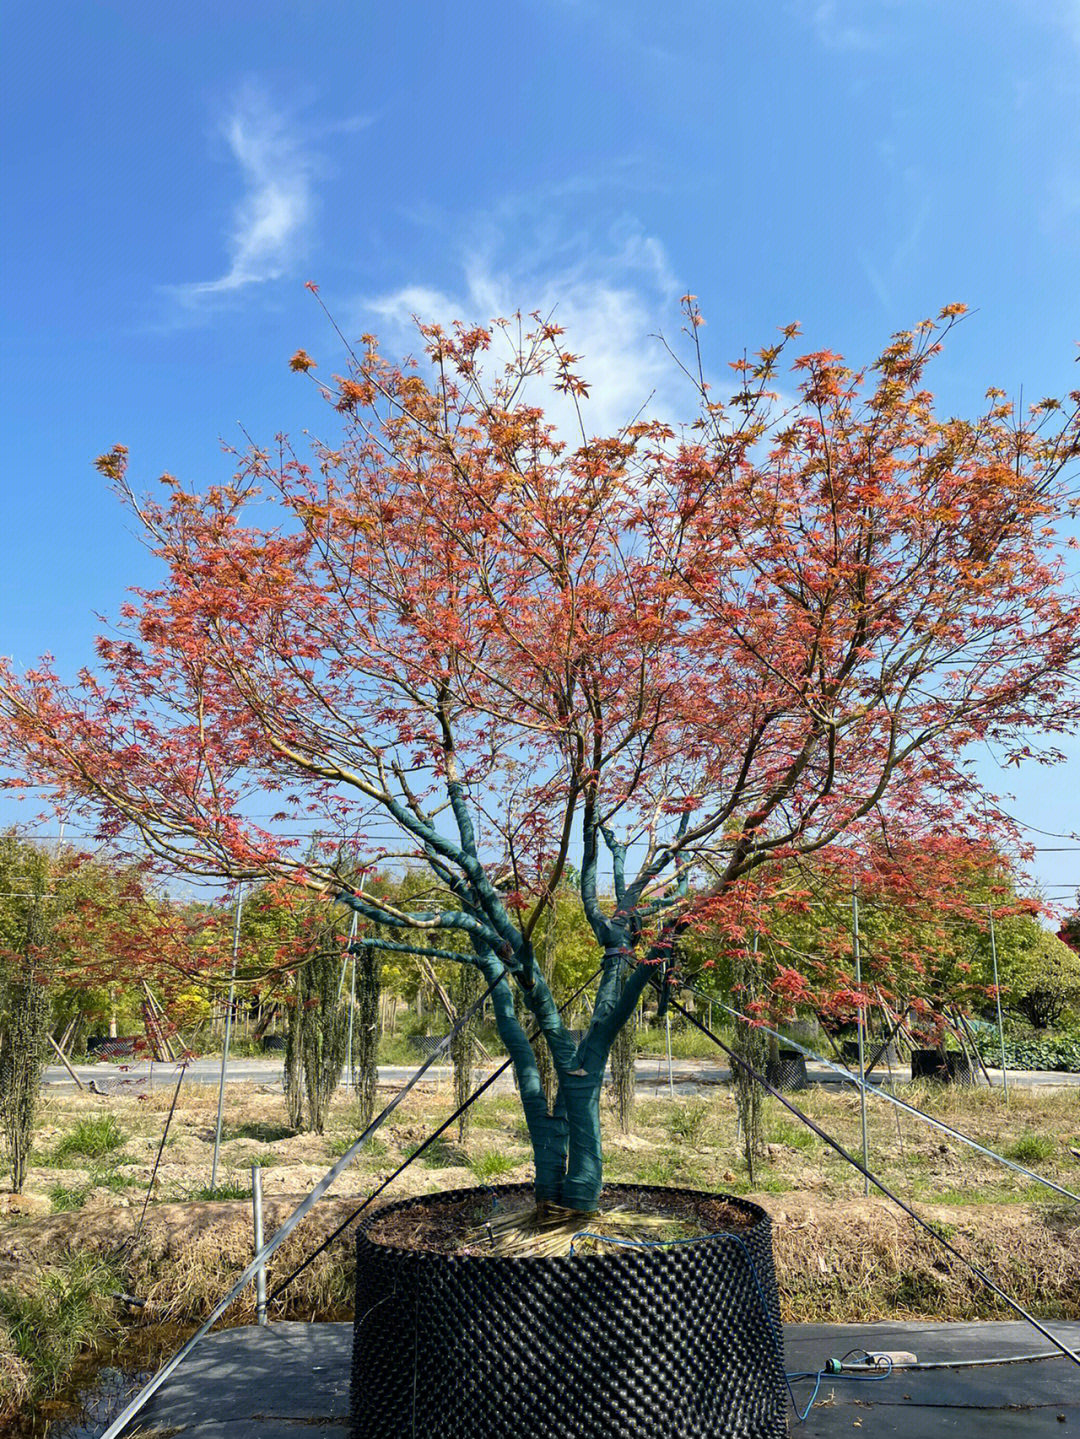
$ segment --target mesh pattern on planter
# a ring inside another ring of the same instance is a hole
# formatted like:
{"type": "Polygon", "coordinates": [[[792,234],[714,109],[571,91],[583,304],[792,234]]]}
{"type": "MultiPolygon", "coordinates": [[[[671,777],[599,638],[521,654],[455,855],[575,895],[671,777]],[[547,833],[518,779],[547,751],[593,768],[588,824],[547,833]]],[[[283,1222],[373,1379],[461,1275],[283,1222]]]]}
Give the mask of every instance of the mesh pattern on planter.
{"type": "Polygon", "coordinates": [[[795,1051],[781,1049],[779,1059],[768,1061],[766,1076],[772,1086],[786,1092],[808,1089],[808,1075],[804,1056],[795,1051]]]}
{"type": "Polygon", "coordinates": [[[947,1051],[943,1059],[939,1050],[913,1050],[911,1058],[912,1080],[929,1079],[945,1083],[951,1082],[961,1085],[973,1085],[974,1079],[967,1056],[957,1051],[947,1051]]]}
{"type": "MultiPolygon", "coordinates": [[[[612,1246],[610,1252],[563,1257],[499,1257],[442,1255],[396,1249],[371,1241],[364,1225],[357,1240],[357,1294],[352,1391],[354,1439],[607,1439],[779,1439],[786,1434],[783,1355],[769,1216],[757,1206],[733,1197],[727,1201],[755,1220],[736,1237],[650,1248],[612,1246]]],[[[504,1186],[495,1190],[465,1190],[429,1197],[441,1201],[474,1198],[487,1210],[489,1196],[522,1194],[529,1186],[504,1186]]],[[[688,1191],[609,1185],[608,1194],[717,1198],[688,1191]]],[[[395,1204],[397,1210],[424,1204],[422,1197],[395,1204]]]]}

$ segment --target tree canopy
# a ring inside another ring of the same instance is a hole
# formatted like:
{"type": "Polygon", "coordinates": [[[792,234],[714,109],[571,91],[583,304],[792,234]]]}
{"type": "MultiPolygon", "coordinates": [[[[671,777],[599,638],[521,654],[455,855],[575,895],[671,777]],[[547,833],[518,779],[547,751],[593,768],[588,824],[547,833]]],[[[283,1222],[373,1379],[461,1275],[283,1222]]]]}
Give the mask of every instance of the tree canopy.
{"type": "Polygon", "coordinates": [[[997,390],[975,420],[937,416],[924,374],[961,306],[894,338],[871,368],[855,373],[828,351],[793,360],[794,403],[780,410],[771,391],[796,330],[735,366],[737,391],[719,402],[697,342],[702,316],[686,296],[696,414],[686,427],[635,419],[611,437],[557,430],[535,397],[545,382],[578,415],[588,388],[556,325],[420,326],[425,360],[393,365],[367,336],[343,373],[323,382],[303,351],[291,360],[332,406],[334,433],[301,457],[284,438],[235,456],[235,478],[197,491],[165,475],[160,498],[136,497],[120,445],[100,459],[164,565],[164,581],[125,607],[122,634],[99,639],[97,666],[66,685],[46,662],[23,676],[0,671],[0,705],[7,751],[21,772],[168,866],[248,881],[272,875],[343,902],[400,946],[429,947],[437,931],[486,975],[521,1074],[530,1069],[504,998],[512,975],[550,1045],[561,1085],[556,1115],[540,1109],[528,1074],[521,1088],[537,1153],[540,1196],[588,1208],[599,1185],[599,1136],[591,1117],[611,1041],[680,932],[706,918],[732,937],[748,932],[760,889],[791,859],[844,846],[845,864],[873,859],[883,835],[969,843],[975,801],[1005,824],[964,763],[971,743],[989,738],[1012,757],[1052,750],[1053,735],[1073,722],[1080,619],[1052,527],[1069,505],[1063,476],[1080,443],[1080,392],[1017,416],[997,390]],[[535,959],[533,940],[571,861],[602,974],[592,1027],[579,1047],[563,1027],[535,959]],[[401,907],[364,879],[394,861],[426,866],[428,890],[401,907]],[[302,820],[330,838],[316,855],[280,827],[302,820]],[[275,796],[277,821],[257,819],[253,796],[275,796]]]}

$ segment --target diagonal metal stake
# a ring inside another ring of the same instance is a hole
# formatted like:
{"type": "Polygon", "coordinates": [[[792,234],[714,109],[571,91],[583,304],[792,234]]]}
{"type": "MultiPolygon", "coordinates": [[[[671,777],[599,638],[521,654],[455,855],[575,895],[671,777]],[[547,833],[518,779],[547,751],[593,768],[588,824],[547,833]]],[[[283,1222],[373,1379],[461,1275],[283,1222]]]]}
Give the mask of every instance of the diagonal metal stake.
{"type": "MultiPolygon", "coordinates": [[[[272,1238],[261,1247],[235,1284],[217,1304],[200,1327],[181,1348],[142,1388],[101,1435],[99,1439],[116,1439],[247,1286],[352,1161],[356,1154],[401,1103],[431,1065],[444,1054],[456,1032],[453,1028],[386,1107],[353,1143],[284,1222],[272,1238]]],[[[471,1020],[496,986],[492,983],[459,1021],[459,1028],[471,1020]]]]}

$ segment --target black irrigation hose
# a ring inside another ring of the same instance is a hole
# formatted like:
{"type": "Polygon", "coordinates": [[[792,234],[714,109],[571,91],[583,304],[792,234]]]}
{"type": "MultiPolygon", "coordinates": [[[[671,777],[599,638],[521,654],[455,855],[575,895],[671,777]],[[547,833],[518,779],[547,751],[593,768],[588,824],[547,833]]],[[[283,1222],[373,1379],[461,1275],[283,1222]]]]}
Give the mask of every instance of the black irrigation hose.
{"type": "MultiPolygon", "coordinates": [[[[458,1117],[476,1101],[513,1063],[509,1058],[497,1069],[441,1124],[405,1159],[391,1175],[387,1178],[295,1269],[270,1293],[267,1303],[276,1300],[293,1281],[313,1263],[315,1259],[333,1244],[391,1183],[452,1125],[458,1117]]],[[[559,1009],[560,1014],[577,1000],[602,971],[598,969],[559,1009]]],[[[538,1037],[541,1030],[537,1029],[529,1036],[530,1043],[538,1037]]]]}
{"type": "Polygon", "coordinates": [[[806,1125],[957,1259],[1015,1312],[1027,1321],[1067,1357],[1080,1367],[1080,1356],[1056,1336],[1002,1289],[978,1266],[968,1259],[928,1222],[921,1217],[837,1141],[825,1132],[817,1123],[790,1101],[750,1064],[727,1045],[672,995],[670,1004],[720,1048],[751,1077],[806,1125]]]}

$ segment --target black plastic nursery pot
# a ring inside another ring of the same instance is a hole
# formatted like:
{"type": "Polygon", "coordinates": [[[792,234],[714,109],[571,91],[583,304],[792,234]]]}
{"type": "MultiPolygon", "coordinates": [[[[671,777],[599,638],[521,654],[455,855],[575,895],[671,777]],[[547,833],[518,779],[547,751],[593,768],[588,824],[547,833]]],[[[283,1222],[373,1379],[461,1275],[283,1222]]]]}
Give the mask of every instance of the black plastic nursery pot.
{"type": "MultiPolygon", "coordinates": [[[[882,1044],[880,1039],[867,1037],[864,1041],[863,1050],[864,1068],[876,1074],[900,1063],[899,1053],[894,1043],[882,1044]]],[[[841,1050],[845,1063],[852,1069],[857,1069],[859,1057],[858,1041],[846,1040],[842,1042],[841,1050]]]]}
{"type": "MultiPolygon", "coordinates": [[[[749,1220],[737,1233],[650,1247],[611,1244],[604,1251],[554,1257],[441,1254],[380,1244],[369,1233],[390,1211],[384,1210],[362,1227],[357,1240],[357,1287],[352,1390],[353,1439],[713,1439],[779,1439],[787,1433],[782,1339],[769,1216],[762,1208],[737,1198],[688,1191],[611,1185],[604,1194],[628,1208],[635,1196],[690,1202],[721,1199],[749,1220]]],[[[402,1201],[389,1209],[397,1212],[474,1198],[482,1209],[528,1193],[527,1185],[464,1190],[402,1201]]]]}
{"type": "Polygon", "coordinates": [[[912,1080],[929,1079],[944,1083],[951,1082],[962,1085],[972,1085],[974,1080],[967,1056],[957,1051],[947,1051],[943,1054],[939,1049],[912,1050],[911,1062],[912,1080]]]}
{"type": "Polygon", "coordinates": [[[774,1088],[785,1092],[803,1090],[808,1087],[808,1076],[805,1058],[798,1050],[780,1047],[778,1059],[768,1061],[766,1076],[769,1082],[774,1088]]]}
{"type": "Polygon", "coordinates": [[[901,1062],[900,1053],[895,1043],[891,1042],[883,1046],[876,1040],[871,1043],[866,1055],[866,1064],[868,1069],[872,1063],[876,1070],[887,1071],[899,1066],[901,1062]]]}

